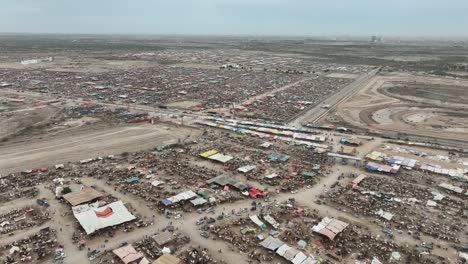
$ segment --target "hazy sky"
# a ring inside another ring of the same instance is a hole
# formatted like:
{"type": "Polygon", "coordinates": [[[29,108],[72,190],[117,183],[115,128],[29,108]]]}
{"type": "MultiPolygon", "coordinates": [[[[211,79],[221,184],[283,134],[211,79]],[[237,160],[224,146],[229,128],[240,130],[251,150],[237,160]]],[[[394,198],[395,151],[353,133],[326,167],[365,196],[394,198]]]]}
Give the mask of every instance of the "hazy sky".
{"type": "Polygon", "coordinates": [[[172,34],[273,35],[369,35],[374,34],[390,36],[468,36],[468,0],[0,0],[0,32],[57,33],[95,33],[172,34]]]}

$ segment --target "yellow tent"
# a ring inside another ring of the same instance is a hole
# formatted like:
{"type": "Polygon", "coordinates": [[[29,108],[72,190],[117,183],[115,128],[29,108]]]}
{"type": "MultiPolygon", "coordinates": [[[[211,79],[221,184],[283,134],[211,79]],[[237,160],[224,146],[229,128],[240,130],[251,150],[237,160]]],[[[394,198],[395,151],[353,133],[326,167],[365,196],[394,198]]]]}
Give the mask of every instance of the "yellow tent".
{"type": "Polygon", "coordinates": [[[216,150],[210,150],[205,152],[204,152],[199,155],[202,157],[207,158],[213,155],[218,153],[218,151],[216,150]]]}

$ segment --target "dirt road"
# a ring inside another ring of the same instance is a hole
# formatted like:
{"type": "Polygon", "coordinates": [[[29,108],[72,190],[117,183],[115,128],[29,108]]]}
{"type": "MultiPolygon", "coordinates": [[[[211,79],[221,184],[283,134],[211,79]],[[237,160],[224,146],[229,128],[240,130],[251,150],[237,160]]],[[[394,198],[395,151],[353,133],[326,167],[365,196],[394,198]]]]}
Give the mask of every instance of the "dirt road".
{"type": "Polygon", "coordinates": [[[88,132],[68,135],[64,135],[57,137],[46,137],[38,141],[33,142],[17,143],[3,146],[0,150],[0,174],[5,174],[45,166],[50,166],[71,161],[76,161],[84,159],[121,153],[127,151],[134,151],[145,150],[158,145],[177,142],[178,138],[182,140],[190,136],[192,131],[187,128],[166,127],[159,125],[151,125],[144,125],[121,127],[88,132]]]}
{"type": "MultiPolygon", "coordinates": [[[[444,113],[462,111],[468,106],[459,104],[448,104],[422,98],[415,98],[408,95],[408,98],[401,96],[394,96],[385,91],[382,87],[396,85],[400,83],[422,83],[428,87],[439,84],[459,86],[468,86],[468,82],[464,82],[456,80],[422,76],[396,74],[394,75],[378,76],[368,79],[357,93],[347,98],[338,105],[335,112],[347,123],[363,129],[374,129],[395,134],[399,133],[411,140],[426,142],[433,142],[442,141],[441,143],[451,146],[457,146],[467,148],[468,144],[468,138],[466,133],[463,133],[463,127],[467,123],[455,115],[443,119],[444,113]],[[431,120],[431,118],[422,118],[422,120],[410,121],[404,119],[410,114],[424,116],[432,116],[433,124],[429,123],[426,124],[424,120],[431,120]]],[[[445,92],[449,93],[449,89],[445,92]]]]}

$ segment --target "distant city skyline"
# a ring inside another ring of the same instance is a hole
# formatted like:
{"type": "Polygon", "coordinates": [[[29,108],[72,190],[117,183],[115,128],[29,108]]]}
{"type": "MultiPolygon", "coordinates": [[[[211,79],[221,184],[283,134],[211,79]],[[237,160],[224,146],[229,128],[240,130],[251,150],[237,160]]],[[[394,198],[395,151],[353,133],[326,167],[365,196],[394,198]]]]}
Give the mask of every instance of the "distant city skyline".
{"type": "Polygon", "coordinates": [[[468,1],[458,0],[394,0],[390,1],[374,0],[197,0],[140,0],[136,1],[122,0],[82,0],[78,1],[66,0],[3,0],[0,9],[0,33],[54,33],[77,34],[139,34],[242,35],[279,36],[360,36],[417,37],[421,36],[432,37],[468,37],[466,29],[468,22],[468,1]]]}

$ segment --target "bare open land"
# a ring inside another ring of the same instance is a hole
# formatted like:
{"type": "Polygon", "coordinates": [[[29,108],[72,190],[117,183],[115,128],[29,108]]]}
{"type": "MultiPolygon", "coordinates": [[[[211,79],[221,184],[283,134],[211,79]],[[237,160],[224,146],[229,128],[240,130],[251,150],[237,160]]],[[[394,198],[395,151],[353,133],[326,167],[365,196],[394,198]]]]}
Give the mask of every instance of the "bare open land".
{"type": "Polygon", "coordinates": [[[155,146],[176,143],[178,139],[184,139],[191,135],[190,129],[164,126],[129,126],[95,131],[87,130],[60,136],[56,136],[49,138],[47,136],[38,141],[19,143],[8,145],[3,145],[0,151],[1,166],[0,174],[4,174],[36,168],[44,165],[49,166],[65,163],[71,161],[76,161],[135,151],[149,149],[155,146]]]}
{"type": "Polygon", "coordinates": [[[467,118],[468,100],[466,93],[468,82],[461,80],[446,79],[438,77],[429,77],[414,75],[390,75],[375,77],[365,84],[364,88],[338,107],[337,114],[343,121],[363,129],[372,129],[403,134],[411,134],[436,138],[465,141],[468,137],[468,127],[467,118]]]}

